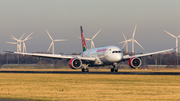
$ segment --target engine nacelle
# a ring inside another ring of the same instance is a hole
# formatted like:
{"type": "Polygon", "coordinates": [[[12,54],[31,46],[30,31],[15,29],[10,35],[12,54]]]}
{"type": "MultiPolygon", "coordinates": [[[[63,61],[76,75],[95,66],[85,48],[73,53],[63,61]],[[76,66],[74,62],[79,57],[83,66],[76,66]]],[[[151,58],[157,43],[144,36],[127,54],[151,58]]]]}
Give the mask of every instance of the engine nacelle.
{"type": "Polygon", "coordinates": [[[140,58],[132,57],[129,61],[129,66],[132,68],[137,68],[142,65],[140,64],[142,63],[140,58]]]}
{"type": "Polygon", "coordinates": [[[80,59],[76,58],[72,58],[69,62],[69,66],[73,69],[77,69],[81,68],[82,65],[82,61],[80,59]]]}

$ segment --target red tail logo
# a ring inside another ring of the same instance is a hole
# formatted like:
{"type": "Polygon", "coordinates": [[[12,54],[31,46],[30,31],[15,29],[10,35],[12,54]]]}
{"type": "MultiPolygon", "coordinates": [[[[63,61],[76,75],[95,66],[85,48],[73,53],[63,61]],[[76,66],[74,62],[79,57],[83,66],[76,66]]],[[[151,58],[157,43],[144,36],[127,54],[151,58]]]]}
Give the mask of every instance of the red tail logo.
{"type": "Polygon", "coordinates": [[[82,26],[80,26],[81,33],[81,37],[82,43],[83,52],[87,50],[87,48],[84,35],[83,32],[82,26]]]}

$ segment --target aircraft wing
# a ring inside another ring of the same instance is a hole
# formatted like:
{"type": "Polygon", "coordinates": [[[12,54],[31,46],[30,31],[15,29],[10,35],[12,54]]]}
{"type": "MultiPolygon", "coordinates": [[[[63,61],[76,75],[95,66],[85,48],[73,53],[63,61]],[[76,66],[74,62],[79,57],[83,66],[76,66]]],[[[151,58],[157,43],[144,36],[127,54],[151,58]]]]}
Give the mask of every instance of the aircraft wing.
{"type": "Polygon", "coordinates": [[[83,57],[79,55],[67,55],[53,54],[48,54],[34,53],[27,53],[15,52],[5,51],[7,52],[16,54],[27,55],[38,57],[42,57],[56,59],[69,59],[76,58],[87,61],[95,61],[96,58],[94,57],[83,57]]]}
{"type": "Polygon", "coordinates": [[[135,55],[130,56],[128,55],[123,56],[123,59],[126,60],[127,60],[133,57],[138,57],[136,58],[141,57],[148,56],[156,54],[163,53],[171,51],[172,51],[176,48],[171,48],[173,49],[169,49],[156,52],[148,53],[135,55]]]}

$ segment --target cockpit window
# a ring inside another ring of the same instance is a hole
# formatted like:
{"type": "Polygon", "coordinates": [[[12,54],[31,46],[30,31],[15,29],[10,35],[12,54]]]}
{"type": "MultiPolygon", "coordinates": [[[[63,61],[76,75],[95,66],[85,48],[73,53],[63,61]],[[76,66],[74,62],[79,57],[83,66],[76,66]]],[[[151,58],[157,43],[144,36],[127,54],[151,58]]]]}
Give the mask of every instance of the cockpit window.
{"type": "Polygon", "coordinates": [[[121,53],[121,51],[114,51],[111,53],[121,53]]]}

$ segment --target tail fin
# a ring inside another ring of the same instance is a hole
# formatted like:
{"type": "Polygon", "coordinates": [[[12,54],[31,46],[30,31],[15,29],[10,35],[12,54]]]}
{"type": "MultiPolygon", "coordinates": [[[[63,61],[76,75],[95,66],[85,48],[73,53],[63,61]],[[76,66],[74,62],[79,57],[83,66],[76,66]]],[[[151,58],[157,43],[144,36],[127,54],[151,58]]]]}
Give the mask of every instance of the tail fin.
{"type": "Polygon", "coordinates": [[[83,32],[82,26],[80,26],[81,33],[81,37],[82,43],[83,52],[87,50],[87,48],[84,35],[83,32]]]}

